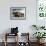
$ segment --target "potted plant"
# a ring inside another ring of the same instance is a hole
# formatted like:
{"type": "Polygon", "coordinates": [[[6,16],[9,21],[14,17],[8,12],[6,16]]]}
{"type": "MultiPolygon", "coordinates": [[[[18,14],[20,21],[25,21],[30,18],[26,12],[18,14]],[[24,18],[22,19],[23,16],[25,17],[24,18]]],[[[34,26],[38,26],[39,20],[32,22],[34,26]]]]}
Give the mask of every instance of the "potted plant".
{"type": "Polygon", "coordinates": [[[46,34],[45,32],[36,32],[33,34],[37,39],[38,43],[42,43],[39,41],[43,38],[46,38],[43,36],[46,36],[45,34],[46,34]]]}
{"type": "Polygon", "coordinates": [[[31,26],[37,30],[41,29],[45,29],[45,26],[41,26],[33,25],[31,26]]]}
{"type": "Polygon", "coordinates": [[[37,25],[33,25],[31,26],[37,30],[39,29],[37,25]]]}

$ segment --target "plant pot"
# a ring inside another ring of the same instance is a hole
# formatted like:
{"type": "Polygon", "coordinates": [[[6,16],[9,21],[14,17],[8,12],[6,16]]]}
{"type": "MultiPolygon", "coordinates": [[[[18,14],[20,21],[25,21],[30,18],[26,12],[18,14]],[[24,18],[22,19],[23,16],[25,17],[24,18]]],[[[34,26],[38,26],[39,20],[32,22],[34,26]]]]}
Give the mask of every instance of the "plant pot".
{"type": "Polygon", "coordinates": [[[39,39],[36,41],[40,44],[43,43],[45,39],[39,39]]]}
{"type": "Polygon", "coordinates": [[[37,39],[37,43],[40,43],[40,39],[37,39]]]}

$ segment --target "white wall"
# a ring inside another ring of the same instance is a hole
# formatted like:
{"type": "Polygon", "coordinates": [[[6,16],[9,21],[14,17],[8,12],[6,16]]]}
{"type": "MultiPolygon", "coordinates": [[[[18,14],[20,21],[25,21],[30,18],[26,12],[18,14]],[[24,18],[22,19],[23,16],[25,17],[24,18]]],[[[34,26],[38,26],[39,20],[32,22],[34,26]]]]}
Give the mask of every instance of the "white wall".
{"type": "MultiPolygon", "coordinates": [[[[19,27],[19,31],[22,32],[29,32],[32,37],[32,31],[31,26],[32,24],[36,24],[36,0],[0,0],[0,34],[1,34],[5,32],[6,32],[6,30],[10,28],[13,27],[17,27],[15,26],[19,27]],[[26,20],[10,20],[10,7],[26,7],[26,20]]],[[[8,32],[10,30],[7,31],[8,32]]]]}

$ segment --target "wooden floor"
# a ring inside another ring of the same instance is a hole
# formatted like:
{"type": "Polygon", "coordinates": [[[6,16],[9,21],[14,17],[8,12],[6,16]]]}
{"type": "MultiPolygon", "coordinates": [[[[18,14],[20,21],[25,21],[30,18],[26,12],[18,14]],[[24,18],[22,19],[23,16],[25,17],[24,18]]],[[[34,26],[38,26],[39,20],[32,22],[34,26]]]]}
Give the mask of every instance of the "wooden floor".
{"type": "MultiPolygon", "coordinates": [[[[15,43],[10,42],[10,44],[9,42],[7,46],[15,46],[15,43]]],[[[31,44],[30,42],[30,46],[37,46],[37,43],[32,42],[31,44]]],[[[0,41],[0,46],[4,46],[4,45],[3,41],[2,44],[0,41]]],[[[40,45],[42,46],[46,46],[46,43],[42,44],[44,45],[40,45]]],[[[24,46],[25,46],[25,45],[24,44],[24,46]]]]}

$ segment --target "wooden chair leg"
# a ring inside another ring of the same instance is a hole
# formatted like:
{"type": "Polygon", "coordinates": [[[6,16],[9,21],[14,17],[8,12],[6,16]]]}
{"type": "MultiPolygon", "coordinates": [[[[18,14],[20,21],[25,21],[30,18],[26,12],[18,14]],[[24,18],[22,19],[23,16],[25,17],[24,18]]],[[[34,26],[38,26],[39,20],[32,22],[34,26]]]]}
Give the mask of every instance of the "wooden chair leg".
{"type": "Polygon", "coordinates": [[[18,33],[17,35],[17,46],[18,46],[18,33]]]}
{"type": "Polygon", "coordinates": [[[15,46],[18,46],[18,33],[16,39],[17,41],[15,46]]]}
{"type": "Polygon", "coordinates": [[[7,46],[7,32],[5,35],[5,40],[4,43],[5,41],[5,46],[7,46]]]}
{"type": "Polygon", "coordinates": [[[5,46],[7,46],[7,42],[5,40],[5,46]]]}

